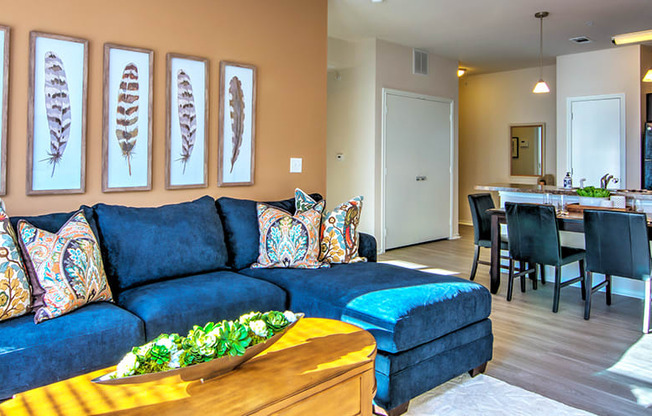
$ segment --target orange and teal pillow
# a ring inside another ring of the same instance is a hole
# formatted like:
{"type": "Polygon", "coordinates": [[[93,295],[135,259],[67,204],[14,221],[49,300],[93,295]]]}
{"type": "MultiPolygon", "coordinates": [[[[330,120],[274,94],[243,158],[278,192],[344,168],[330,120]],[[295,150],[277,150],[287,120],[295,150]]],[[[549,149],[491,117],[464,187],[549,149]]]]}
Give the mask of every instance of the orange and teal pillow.
{"type": "MultiPolygon", "coordinates": [[[[323,214],[321,229],[320,234],[321,240],[319,261],[326,262],[332,264],[361,262],[366,261],[366,258],[358,256],[359,246],[359,235],[357,229],[359,224],[362,207],[363,196],[358,196],[348,201],[341,204],[331,211],[323,214]]],[[[295,206],[297,213],[309,209],[317,203],[308,194],[297,188],[295,192],[295,206]]]]}
{"type": "Polygon", "coordinates": [[[21,316],[30,310],[31,302],[31,290],[28,277],[19,251],[14,230],[7,215],[4,210],[0,207],[0,321],[15,317],[21,316]]]}
{"type": "Polygon", "coordinates": [[[39,229],[24,220],[18,222],[19,241],[24,255],[33,290],[34,302],[32,307],[35,313],[35,324],[63,315],[91,302],[112,301],[112,294],[107,282],[99,245],[82,211],[78,211],[66,222],[56,234],[39,229]]]}
{"type": "Polygon", "coordinates": [[[257,203],[257,209],[260,237],[258,262],[250,267],[255,268],[316,268],[328,266],[319,261],[320,224],[325,202],[321,201],[308,210],[293,215],[281,209],[262,203],[257,203]]]}

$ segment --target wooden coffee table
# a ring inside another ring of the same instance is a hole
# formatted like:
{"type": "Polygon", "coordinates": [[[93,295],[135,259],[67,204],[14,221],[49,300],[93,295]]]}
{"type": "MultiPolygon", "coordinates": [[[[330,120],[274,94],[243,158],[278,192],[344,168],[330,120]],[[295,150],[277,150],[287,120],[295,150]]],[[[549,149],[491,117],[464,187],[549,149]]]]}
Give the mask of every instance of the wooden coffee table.
{"type": "Polygon", "coordinates": [[[372,401],[375,391],[374,364],[376,345],[372,335],[352,325],[333,320],[304,318],[270,348],[231,372],[210,380],[186,382],[175,376],[147,383],[123,385],[103,385],[92,383],[92,379],[115,369],[111,367],[15,395],[12,399],[0,404],[0,415],[74,415],[78,414],[163,415],[201,414],[230,415],[315,415],[372,415],[372,401]]]}

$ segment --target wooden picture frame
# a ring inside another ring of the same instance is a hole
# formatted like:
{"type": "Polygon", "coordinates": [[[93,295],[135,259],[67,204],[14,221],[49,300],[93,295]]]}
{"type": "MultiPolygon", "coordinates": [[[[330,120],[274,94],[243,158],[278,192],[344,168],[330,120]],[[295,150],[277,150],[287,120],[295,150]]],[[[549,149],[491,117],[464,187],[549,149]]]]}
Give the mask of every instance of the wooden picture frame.
{"type": "Polygon", "coordinates": [[[514,158],[519,158],[519,138],[517,137],[512,137],[511,146],[511,157],[514,158]]]}
{"type": "Polygon", "coordinates": [[[0,109],[2,116],[0,119],[0,190],[0,195],[6,195],[7,169],[7,132],[8,114],[9,110],[8,106],[9,76],[9,66],[10,32],[10,28],[7,26],[0,25],[0,48],[2,48],[0,55],[4,59],[0,65],[0,75],[2,91],[0,93],[0,109]]]}
{"type": "Polygon", "coordinates": [[[166,59],[166,189],[207,188],[209,120],[209,59],[174,53],[167,53],[166,59]]]}
{"type": "Polygon", "coordinates": [[[46,194],[69,194],[85,192],[87,84],[88,86],[88,40],[60,35],[31,31],[29,46],[28,122],[27,179],[26,191],[27,195],[46,194]]]}
{"type": "Polygon", "coordinates": [[[255,149],[256,82],[256,67],[251,65],[222,61],[220,65],[219,120],[218,139],[218,186],[237,186],[254,185],[255,149]],[[235,91],[239,97],[234,98],[231,91],[235,91]]]}
{"type": "Polygon", "coordinates": [[[153,100],[154,52],[150,50],[109,43],[104,43],[103,99],[102,186],[102,192],[146,191],[151,190],[152,174],[153,100]]]}

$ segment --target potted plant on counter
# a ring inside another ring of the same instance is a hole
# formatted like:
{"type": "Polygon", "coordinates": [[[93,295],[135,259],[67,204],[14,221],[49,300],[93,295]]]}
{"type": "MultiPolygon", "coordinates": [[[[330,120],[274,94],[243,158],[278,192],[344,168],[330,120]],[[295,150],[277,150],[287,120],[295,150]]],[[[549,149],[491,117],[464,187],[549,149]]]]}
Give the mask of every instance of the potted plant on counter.
{"type": "Polygon", "coordinates": [[[602,206],[604,205],[603,201],[609,201],[611,193],[608,189],[598,188],[591,186],[586,187],[577,189],[577,194],[579,197],[579,204],[586,206],[602,206]]]}

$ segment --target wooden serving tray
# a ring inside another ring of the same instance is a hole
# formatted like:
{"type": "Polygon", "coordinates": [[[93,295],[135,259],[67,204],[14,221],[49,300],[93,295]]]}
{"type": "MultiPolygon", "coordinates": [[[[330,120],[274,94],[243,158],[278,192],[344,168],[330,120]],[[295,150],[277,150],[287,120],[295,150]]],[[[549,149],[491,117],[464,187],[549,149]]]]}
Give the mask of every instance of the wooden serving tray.
{"type": "Polygon", "coordinates": [[[585,209],[594,210],[606,210],[610,211],[629,212],[633,211],[632,207],[620,208],[609,207],[593,206],[581,205],[577,203],[566,204],[567,211],[572,212],[577,212],[582,213],[585,209]]]}

